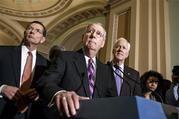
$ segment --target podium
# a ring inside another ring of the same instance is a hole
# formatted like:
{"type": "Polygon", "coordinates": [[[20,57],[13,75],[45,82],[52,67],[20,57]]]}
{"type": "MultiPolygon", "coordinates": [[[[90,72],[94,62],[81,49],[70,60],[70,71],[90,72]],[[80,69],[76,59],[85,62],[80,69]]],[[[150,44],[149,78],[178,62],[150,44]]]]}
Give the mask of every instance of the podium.
{"type": "Polygon", "coordinates": [[[105,98],[101,98],[88,100],[84,100],[80,101],[80,108],[77,115],[77,119],[179,119],[179,109],[173,106],[171,106],[154,101],[145,99],[141,97],[136,97],[119,97],[105,98]]]}

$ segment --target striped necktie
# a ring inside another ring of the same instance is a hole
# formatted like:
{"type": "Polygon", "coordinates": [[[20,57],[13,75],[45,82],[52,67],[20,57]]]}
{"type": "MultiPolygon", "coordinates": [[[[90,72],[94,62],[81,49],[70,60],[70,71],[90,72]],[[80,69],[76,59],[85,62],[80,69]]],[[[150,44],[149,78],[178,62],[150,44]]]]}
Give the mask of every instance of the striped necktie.
{"type": "MultiPolygon", "coordinates": [[[[116,72],[115,77],[116,84],[118,95],[120,95],[121,87],[122,86],[121,73],[119,69],[117,68],[116,67],[115,74],[116,72]]],[[[119,68],[121,68],[120,66],[119,68]]]]}
{"type": "Polygon", "coordinates": [[[95,70],[93,65],[93,61],[94,60],[90,59],[88,61],[88,70],[87,68],[88,72],[88,78],[89,84],[90,98],[94,97],[93,96],[94,88],[94,82],[95,84],[94,79],[95,75],[94,77],[95,73],[95,70]]]}

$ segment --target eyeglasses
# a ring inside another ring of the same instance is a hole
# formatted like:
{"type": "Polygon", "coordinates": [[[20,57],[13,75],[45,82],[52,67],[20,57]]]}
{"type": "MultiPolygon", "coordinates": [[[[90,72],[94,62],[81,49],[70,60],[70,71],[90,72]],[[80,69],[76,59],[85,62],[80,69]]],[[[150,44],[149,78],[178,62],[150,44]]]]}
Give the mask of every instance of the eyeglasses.
{"type": "Polygon", "coordinates": [[[27,30],[30,31],[34,31],[35,33],[44,34],[42,33],[44,32],[39,29],[31,27],[28,27],[27,30]]]}
{"type": "Polygon", "coordinates": [[[96,35],[96,37],[101,38],[99,37],[104,37],[104,34],[101,32],[97,30],[97,31],[94,29],[87,29],[86,32],[86,34],[90,34],[90,35],[95,33],[96,35]]]}

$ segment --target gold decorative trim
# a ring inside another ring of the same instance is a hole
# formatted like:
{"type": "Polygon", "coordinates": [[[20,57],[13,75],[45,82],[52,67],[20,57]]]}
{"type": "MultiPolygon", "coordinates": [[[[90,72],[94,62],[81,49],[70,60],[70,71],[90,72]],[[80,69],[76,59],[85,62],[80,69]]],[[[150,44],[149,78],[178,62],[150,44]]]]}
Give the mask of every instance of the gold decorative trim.
{"type": "Polygon", "coordinates": [[[22,11],[11,9],[6,8],[2,7],[0,7],[0,13],[5,14],[12,15],[10,16],[23,17],[29,18],[40,17],[44,17],[49,16],[55,13],[60,12],[70,5],[71,4],[73,0],[59,0],[56,4],[46,9],[44,9],[37,11],[22,11]]]}
{"type": "Polygon", "coordinates": [[[48,32],[47,40],[48,39],[50,40],[46,41],[46,45],[47,44],[56,39],[57,37],[58,39],[58,36],[62,34],[67,30],[72,27],[78,24],[79,23],[84,22],[82,21],[88,20],[92,18],[104,15],[103,13],[104,9],[100,8],[92,8],[85,10],[77,13],[70,17],[62,21],[57,25],[49,31],[48,32]]]}
{"type": "MultiPolygon", "coordinates": [[[[2,21],[0,19],[0,30],[5,33],[9,36],[11,36],[12,40],[16,41],[18,43],[22,42],[20,40],[20,36],[14,35],[16,34],[18,33],[12,32],[16,30],[14,30],[12,31],[13,28],[11,27],[12,28],[8,28],[11,26],[5,26],[8,24],[6,24],[2,21]]],[[[5,39],[4,38],[4,40],[5,40],[5,39]]]]}

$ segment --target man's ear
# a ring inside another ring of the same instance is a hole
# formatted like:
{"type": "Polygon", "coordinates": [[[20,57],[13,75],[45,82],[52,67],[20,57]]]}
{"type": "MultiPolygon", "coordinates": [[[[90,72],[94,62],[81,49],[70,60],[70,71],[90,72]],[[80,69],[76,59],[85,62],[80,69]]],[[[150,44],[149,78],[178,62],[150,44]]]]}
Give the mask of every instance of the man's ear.
{"type": "Polygon", "coordinates": [[[24,39],[26,36],[26,31],[24,31],[24,39]]]}
{"type": "Polygon", "coordinates": [[[81,39],[83,43],[84,35],[83,33],[82,35],[82,39],[81,39]]]}
{"type": "Polygon", "coordinates": [[[47,40],[45,39],[47,38],[43,37],[40,42],[41,44],[45,42],[47,40]]]}
{"type": "Polygon", "coordinates": [[[113,48],[112,52],[114,55],[115,51],[114,48],[113,48]]]}
{"type": "Polygon", "coordinates": [[[105,41],[103,39],[101,46],[101,48],[103,48],[105,44],[105,41]]]}

